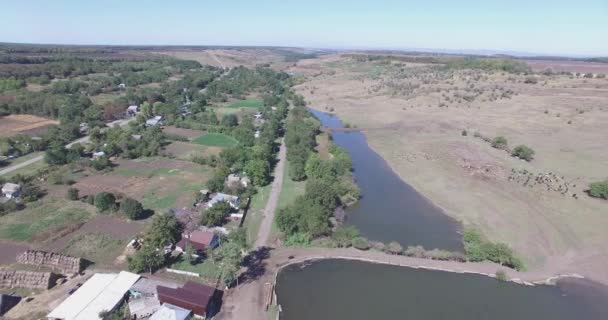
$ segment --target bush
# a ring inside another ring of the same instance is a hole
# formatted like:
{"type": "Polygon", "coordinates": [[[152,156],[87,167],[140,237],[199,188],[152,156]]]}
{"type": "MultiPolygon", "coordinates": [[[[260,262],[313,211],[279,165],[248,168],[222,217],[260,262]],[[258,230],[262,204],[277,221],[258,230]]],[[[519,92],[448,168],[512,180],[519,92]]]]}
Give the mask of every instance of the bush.
{"type": "Polygon", "coordinates": [[[214,204],[213,207],[206,209],[203,213],[201,219],[201,224],[211,227],[212,226],[219,226],[223,224],[225,220],[228,216],[231,210],[231,207],[229,203],[225,201],[221,201],[214,204]]]}
{"type": "Polygon", "coordinates": [[[503,270],[497,270],[495,274],[497,280],[502,281],[508,281],[508,277],[505,271],[503,270]]]}
{"type": "Polygon", "coordinates": [[[496,136],[492,141],[492,147],[499,149],[505,149],[507,146],[507,139],[502,136],[496,136]]]}
{"type": "Polygon", "coordinates": [[[362,237],[358,237],[354,239],[353,238],[352,245],[353,247],[360,250],[368,250],[370,247],[368,240],[362,237]]]}
{"type": "Polygon", "coordinates": [[[100,171],[105,169],[111,166],[111,163],[108,158],[109,157],[103,156],[96,159],[92,160],[91,161],[91,165],[95,170],[100,171]]]}
{"type": "Polygon", "coordinates": [[[421,246],[408,246],[406,250],[403,253],[404,255],[412,257],[421,258],[426,258],[426,250],[421,246]]]}
{"type": "Polygon", "coordinates": [[[94,200],[94,204],[100,211],[115,210],[116,202],[116,198],[113,193],[104,192],[100,192],[95,196],[94,200]]]}
{"type": "Polygon", "coordinates": [[[595,182],[590,184],[590,188],[588,192],[589,195],[593,197],[599,198],[608,199],[608,180],[604,180],[606,181],[599,182],[595,182]]]}
{"type": "Polygon", "coordinates": [[[468,134],[467,130],[462,130],[461,135],[463,136],[467,136],[468,134]]]}
{"type": "Polygon", "coordinates": [[[9,201],[2,203],[0,203],[0,216],[3,216],[9,213],[19,210],[20,208],[19,204],[13,200],[9,200],[9,201]]]}
{"type": "Polygon", "coordinates": [[[120,204],[120,210],[129,218],[133,220],[137,220],[142,218],[145,216],[145,212],[141,203],[138,201],[134,199],[130,198],[125,198],[120,204]]]}
{"type": "Polygon", "coordinates": [[[390,242],[387,249],[389,253],[394,254],[401,254],[403,250],[402,246],[398,243],[394,241],[392,242],[390,242]]]}
{"type": "Polygon", "coordinates": [[[535,151],[529,147],[525,145],[520,145],[516,147],[515,147],[512,152],[512,156],[517,157],[521,159],[523,159],[527,161],[531,161],[532,160],[535,153],[535,151]]]}
{"type": "Polygon", "coordinates": [[[523,263],[505,243],[493,243],[484,239],[476,230],[469,229],[464,232],[463,240],[466,256],[471,261],[481,261],[488,260],[518,270],[522,270],[524,267],[523,263]]]}
{"type": "Polygon", "coordinates": [[[331,237],[335,240],[338,247],[351,247],[353,240],[359,237],[359,231],[353,226],[342,226],[337,228],[331,237]]]}
{"type": "Polygon", "coordinates": [[[307,233],[303,232],[305,233],[296,233],[291,235],[285,240],[284,245],[287,247],[304,247],[309,246],[312,239],[312,238],[311,234],[307,233]]]}
{"type": "Polygon", "coordinates": [[[70,200],[74,201],[79,199],[79,191],[77,188],[69,187],[67,191],[67,196],[66,196],[68,200],[70,200]]]}

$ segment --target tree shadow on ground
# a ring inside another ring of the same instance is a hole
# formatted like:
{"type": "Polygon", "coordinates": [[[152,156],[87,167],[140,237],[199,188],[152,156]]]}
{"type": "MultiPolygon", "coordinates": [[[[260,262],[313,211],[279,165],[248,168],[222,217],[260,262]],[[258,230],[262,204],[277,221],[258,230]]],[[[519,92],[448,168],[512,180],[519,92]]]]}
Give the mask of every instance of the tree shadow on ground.
{"type": "Polygon", "coordinates": [[[261,277],[266,271],[266,264],[265,260],[270,257],[270,252],[274,249],[267,247],[260,247],[255,250],[251,251],[243,260],[241,265],[247,269],[240,274],[238,279],[238,283],[245,283],[255,281],[261,277]]]}

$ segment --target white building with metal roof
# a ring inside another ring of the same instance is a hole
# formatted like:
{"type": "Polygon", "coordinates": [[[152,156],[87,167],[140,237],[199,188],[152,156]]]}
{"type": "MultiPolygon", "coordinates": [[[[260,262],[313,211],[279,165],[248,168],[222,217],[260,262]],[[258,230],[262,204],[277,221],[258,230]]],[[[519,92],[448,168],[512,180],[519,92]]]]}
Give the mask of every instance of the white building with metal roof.
{"type": "Polygon", "coordinates": [[[101,319],[98,314],[103,311],[110,311],[116,308],[124,298],[127,291],[136,283],[140,276],[129,272],[122,271],[119,273],[98,273],[94,275],[77,290],[46,316],[50,320],[96,320],[101,319]]]}

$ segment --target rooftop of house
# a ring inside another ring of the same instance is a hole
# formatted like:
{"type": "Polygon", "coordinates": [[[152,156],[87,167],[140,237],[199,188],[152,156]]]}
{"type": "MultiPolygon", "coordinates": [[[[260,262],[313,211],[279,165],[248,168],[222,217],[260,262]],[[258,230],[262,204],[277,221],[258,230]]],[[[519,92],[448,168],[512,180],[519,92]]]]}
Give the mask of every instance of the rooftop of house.
{"type": "Polygon", "coordinates": [[[2,192],[5,193],[11,193],[18,192],[21,188],[22,187],[18,184],[10,183],[5,183],[2,188],[2,192]]]}
{"type": "Polygon", "coordinates": [[[214,296],[216,292],[215,288],[191,281],[187,281],[183,287],[175,289],[159,286],[157,290],[160,299],[162,302],[162,297],[169,297],[177,303],[178,307],[180,303],[187,305],[191,305],[205,310],[214,296]]]}
{"type": "Polygon", "coordinates": [[[215,234],[211,232],[205,231],[195,230],[184,234],[182,238],[176,245],[176,246],[181,248],[185,248],[187,244],[193,245],[191,246],[198,251],[203,251],[212,245],[213,239],[215,238],[215,234]]]}
{"type": "Polygon", "coordinates": [[[217,194],[213,196],[211,200],[208,202],[213,203],[214,203],[222,201],[226,201],[231,202],[236,201],[240,198],[237,196],[235,196],[222,193],[217,193],[217,194]]]}

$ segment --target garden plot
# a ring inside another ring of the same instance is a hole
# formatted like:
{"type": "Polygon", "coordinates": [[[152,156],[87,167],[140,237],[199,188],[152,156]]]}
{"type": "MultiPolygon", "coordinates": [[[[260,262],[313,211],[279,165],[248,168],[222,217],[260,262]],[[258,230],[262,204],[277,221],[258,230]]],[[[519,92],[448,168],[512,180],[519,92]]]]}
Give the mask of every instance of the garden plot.
{"type": "Polygon", "coordinates": [[[211,175],[211,170],[207,167],[181,160],[154,157],[138,160],[117,160],[118,166],[111,172],[85,177],[73,186],[79,190],[81,196],[95,194],[102,191],[120,193],[141,201],[144,207],[157,211],[164,211],[171,208],[191,205],[194,198],[194,193],[202,188],[207,180],[211,175]]]}

